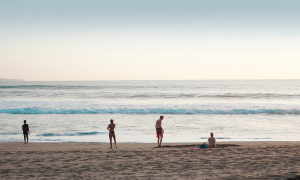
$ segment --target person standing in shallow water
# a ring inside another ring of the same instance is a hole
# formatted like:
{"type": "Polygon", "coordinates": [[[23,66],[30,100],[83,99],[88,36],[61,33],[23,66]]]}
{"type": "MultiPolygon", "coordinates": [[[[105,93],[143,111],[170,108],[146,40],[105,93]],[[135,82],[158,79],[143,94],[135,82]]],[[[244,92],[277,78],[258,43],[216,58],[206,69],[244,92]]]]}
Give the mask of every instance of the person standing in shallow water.
{"type": "Polygon", "coordinates": [[[158,147],[161,147],[163,136],[164,131],[161,125],[162,125],[162,121],[164,118],[164,116],[160,116],[160,120],[159,118],[156,122],[156,125],[155,125],[158,141],[158,147]]]}
{"type": "Polygon", "coordinates": [[[117,148],[116,137],[114,130],[116,126],[116,124],[114,124],[114,120],[112,119],[110,120],[111,124],[109,124],[107,128],[109,131],[110,146],[111,149],[112,147],[112,138],[113,138],[115,143],[115,147],[117,148]]]}
{"type": "Polygon", "coordinates": [[[26,124],[26,120],[24,120],[24,125],[23,123],[22,127],[24,138],[24,144],[26,144],[26,137],[27,139],[27,145],[28,143],[28,138],[29,126],[30,125],[26,124]]]}

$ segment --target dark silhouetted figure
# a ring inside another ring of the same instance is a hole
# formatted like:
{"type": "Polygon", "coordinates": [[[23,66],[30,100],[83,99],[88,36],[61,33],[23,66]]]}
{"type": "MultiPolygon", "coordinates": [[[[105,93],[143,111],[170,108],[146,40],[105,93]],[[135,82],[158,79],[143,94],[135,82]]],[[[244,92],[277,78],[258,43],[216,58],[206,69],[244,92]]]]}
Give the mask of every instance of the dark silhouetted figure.
{"type": "Polygon", "coordinates": [[[27,139],[27,145],[28,143],[28,138],[29,126],[30,125],[26,124],[26,120],[24,120],[24,125],[23,123],[22,127],[24,138],[24,144],[26,144],[26,137],[27,139]]]}

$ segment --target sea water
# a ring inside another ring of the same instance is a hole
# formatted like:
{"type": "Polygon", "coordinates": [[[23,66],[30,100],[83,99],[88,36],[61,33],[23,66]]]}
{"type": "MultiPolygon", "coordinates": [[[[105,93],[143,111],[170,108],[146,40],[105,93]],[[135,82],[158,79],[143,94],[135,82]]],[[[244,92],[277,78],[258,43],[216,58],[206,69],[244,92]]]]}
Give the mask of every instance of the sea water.
{"type": "Polygon", "coordinates": [[[23,120],[27,120],[30,128],[30,142],[109,142],[107,127],[110,119],[114,119],[116,126],[115,130],[118,142],[129,142],[156,143],[155,123],[161,114],[165,117],[162,125],[165,131],[163,142],[206,142],[210,132],[214,133],[218,141],[300,141],[300,80],[197,80],[193,81],[97,81],[33,82],[0,82],[0,142],[23,142],[22,128],[23,120]]]}

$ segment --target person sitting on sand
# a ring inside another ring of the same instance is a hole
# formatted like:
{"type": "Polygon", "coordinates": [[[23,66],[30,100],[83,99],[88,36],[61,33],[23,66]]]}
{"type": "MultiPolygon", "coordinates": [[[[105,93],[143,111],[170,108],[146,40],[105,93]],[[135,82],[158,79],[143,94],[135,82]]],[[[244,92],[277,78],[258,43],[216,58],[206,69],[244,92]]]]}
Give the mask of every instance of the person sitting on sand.
{"type": "Polygon", "coordinates": [[[114,130],[116,126],[116,124],[114,124],[114,120],[112,119],[110,120],[111,124],[109,124],[107,128],[109,131],[110,146],[111,149],[112,147],[112,138],[113,138],[115,143],[115,147],[117,148],[116,137],[114,130]]]}
{"type": "Polygon", "coordinates": [[[162,125],[162,121],[164,118],[164,116],[160,116],[160,120],[159,118],[156,122],[156,125],[155,125],[158,141],[158,147],[161,147],[163,135],[164,131],[161,125],[162,125]]]}
{"type": "Polygon", "coordinates": [[[26,124],[26,120],[24,120],[24,125],[23,123],[22,127],[24,138],[24,144],[26,144],[26,137],[27,139],[27,145],[28,143],[28,138],[29,126],[30,125],[26,124]]]}
{"type": "Polygon", "coordinates": [[[210,133],[211,137],[208,139],[209,143],[209,148],[216,148],[217,147],[216,144],[216,138],[215,138],[213,133],[211,131],[211,135],[210,133]]]}

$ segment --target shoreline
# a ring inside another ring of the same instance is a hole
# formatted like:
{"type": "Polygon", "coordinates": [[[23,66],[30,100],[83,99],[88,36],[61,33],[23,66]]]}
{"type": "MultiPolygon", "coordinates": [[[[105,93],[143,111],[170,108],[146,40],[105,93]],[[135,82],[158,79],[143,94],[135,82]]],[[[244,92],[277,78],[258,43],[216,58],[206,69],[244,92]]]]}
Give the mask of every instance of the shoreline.
{"type": "MultiPolygon", "coordinates": [[[[60,151],[77,150],[75,149],[83,150],[81,149],[92,150],[99,149],[104,150],[109,148],[111,144],[107,143],[85,142],[29,142],[29,144],[24,144],[24,142],[0,142],[0,151],[43,151],[47,150],[48,151],[60,151]]],[[[227,142],[217,142],[217,146],[227,144],[232,145],[236,145],[240,147],[255,147],[278,146],[295,146],[300,145],[300,141],[231,141],[227,142]]],[[[118,148],[115,150],[126,149],[142,149],[140,148],[147,149],[156,148],[158,143],[117,143],[118,148]]],[[[191,146],[191,147],[203,144],[202,142],[196,142],[192,143],[162,143],[162,150],[165,146],[177,148],[175,146],[184,146],[186,147],[191,146]]],[[[114,144],[113,145],[113,149],[115,149],[114,144]]],[[[205,143],[208,144],[208,142],[205,143]]]]}

